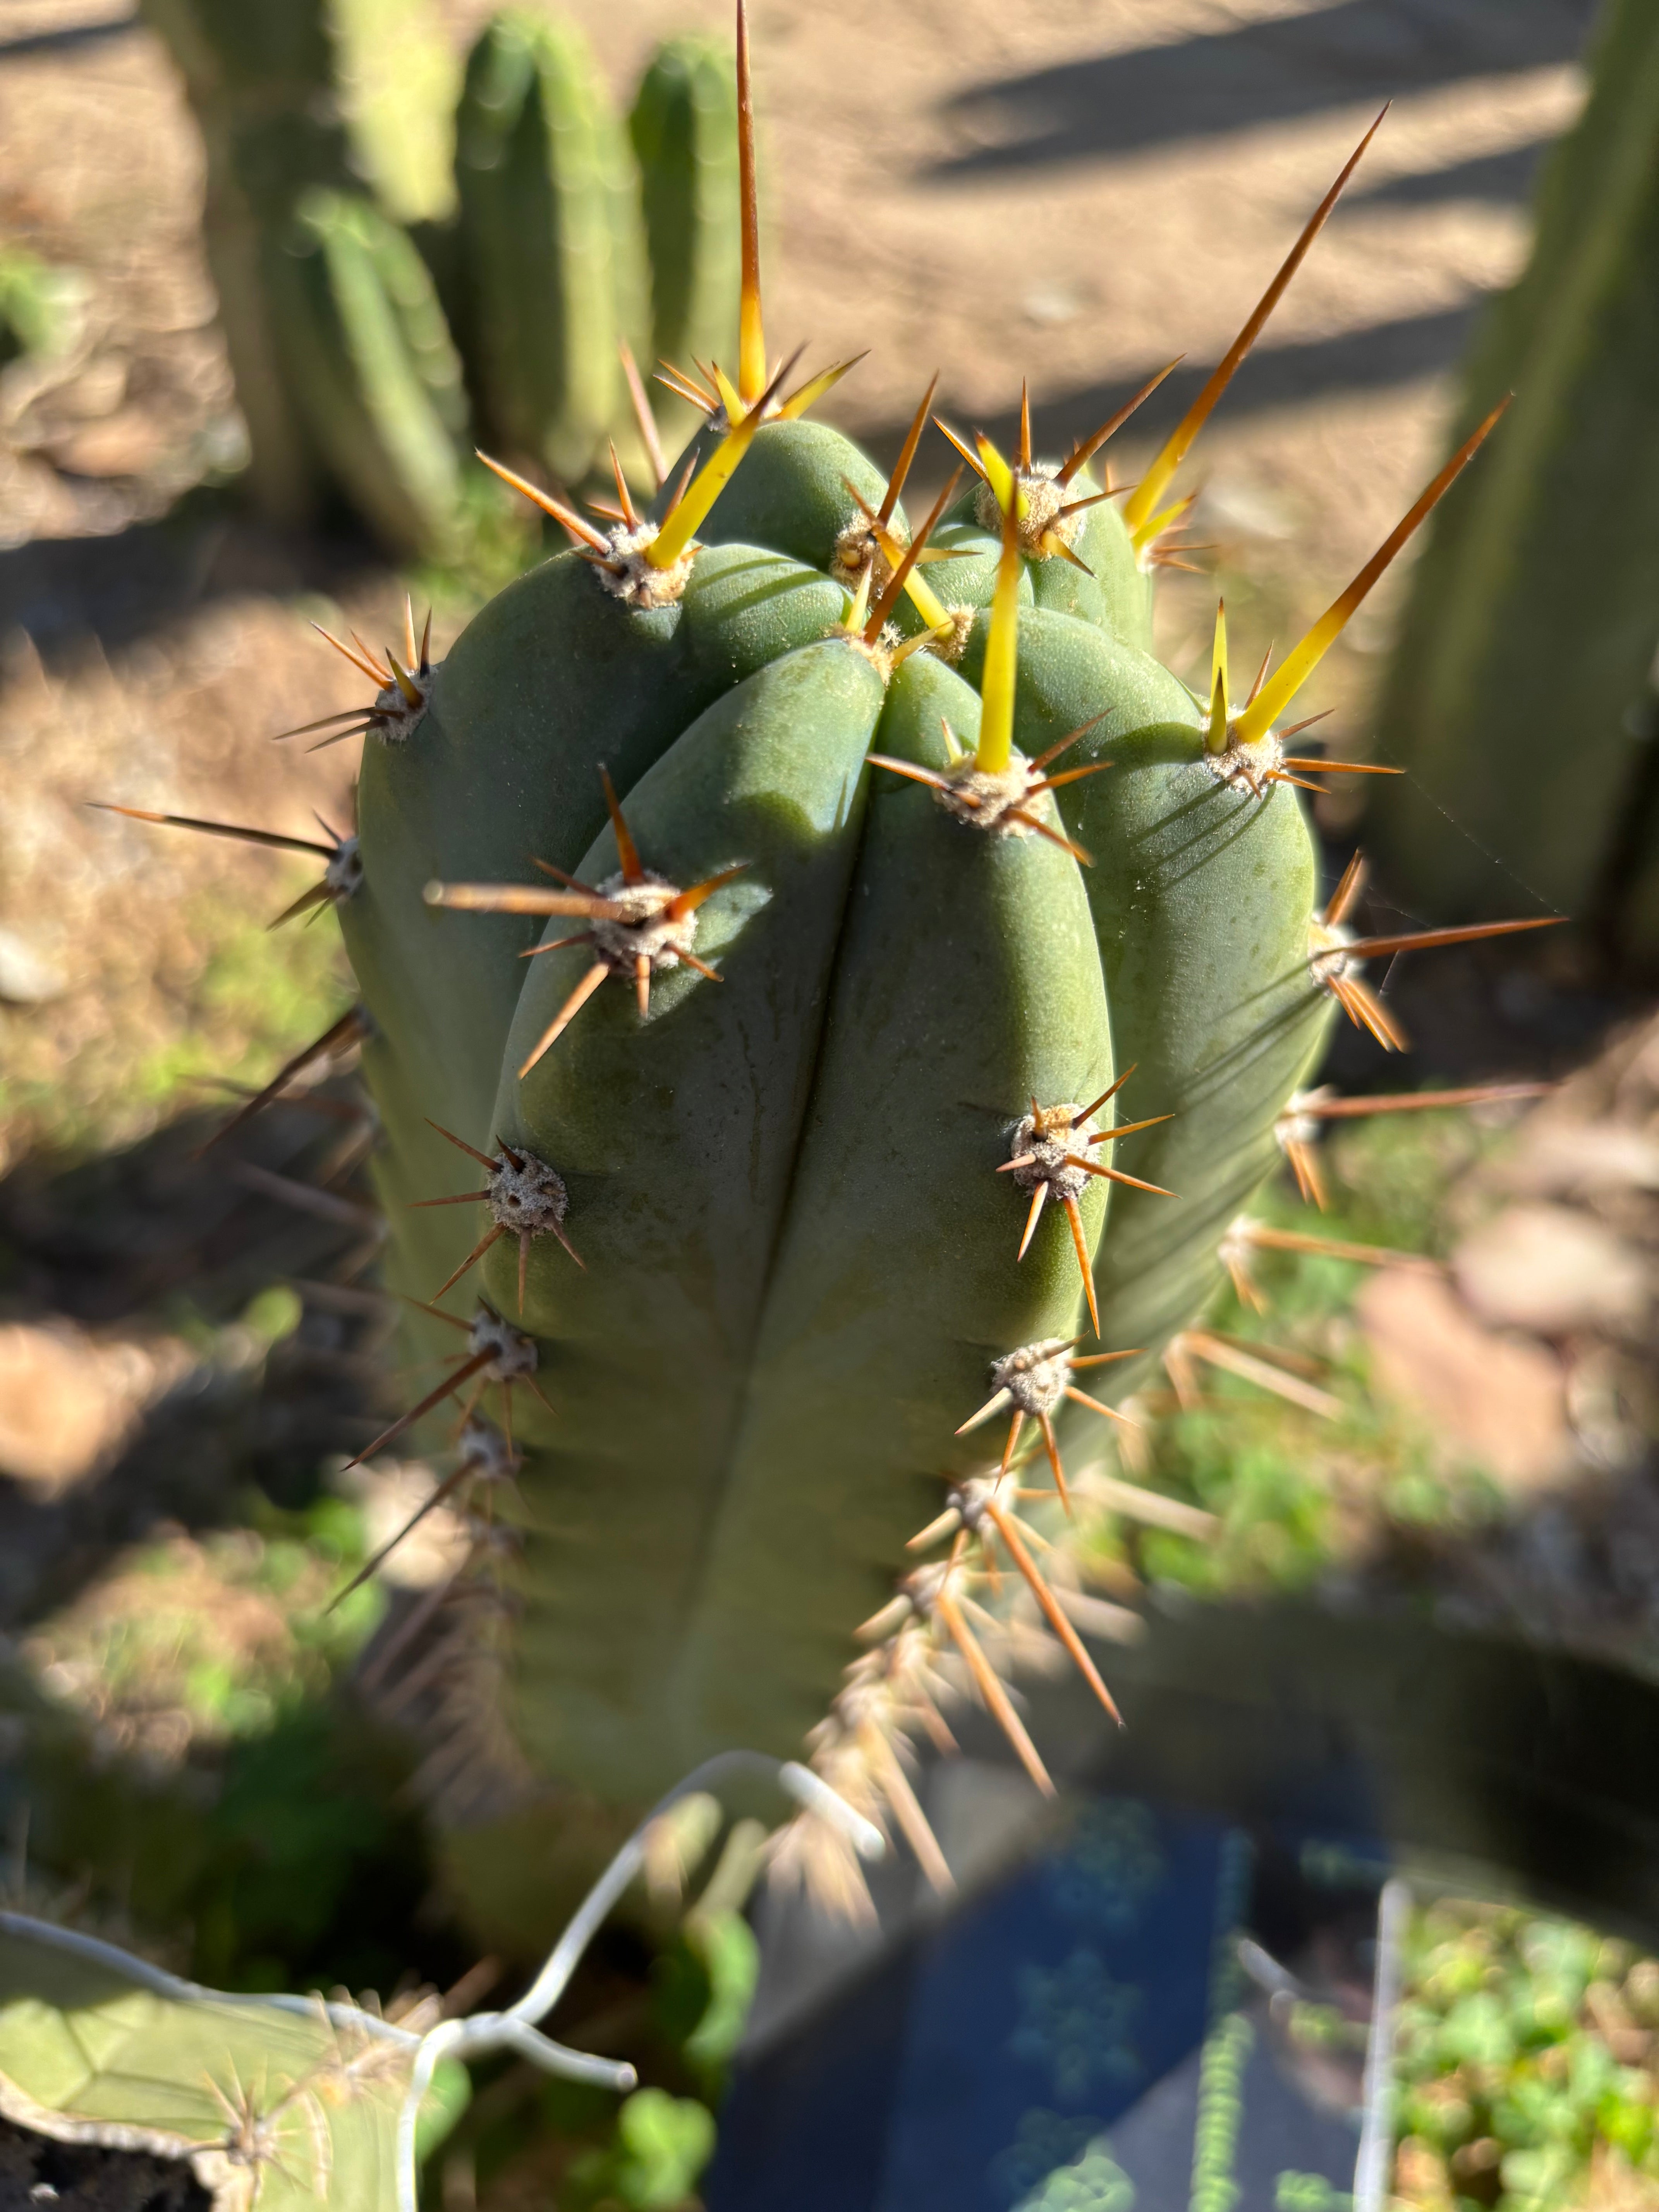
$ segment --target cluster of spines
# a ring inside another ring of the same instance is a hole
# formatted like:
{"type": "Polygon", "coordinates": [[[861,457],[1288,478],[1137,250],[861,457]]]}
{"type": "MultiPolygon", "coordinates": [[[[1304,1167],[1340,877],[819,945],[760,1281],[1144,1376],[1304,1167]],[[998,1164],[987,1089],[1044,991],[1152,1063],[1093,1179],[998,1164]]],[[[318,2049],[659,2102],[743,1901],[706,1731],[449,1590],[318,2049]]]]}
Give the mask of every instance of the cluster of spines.
{"type": "MultiPolygon", "coordinates": [[[[917,1726],[946,1746],[938,1659],[949,1644],[1039,1788],[1054,1786],[975,1627],[1000,1631],[969,1585],[1001,1580],[1000,1552],[1109,1712],[1117,1710],[1036,1555],[1046,1540],[1019,1516],[1022,1426],[1034,1420],[1060,1503],[1071,1506],[1051,1415],[1060,1399],[1076,1400],[1132,1430],[1124,1414],[1075,1388],[1074,1370],[1133,1355],[1053,1340],[1014,1349],[992,1366],[993,1398],[957,1433],[1008,1408],[1008,1441],[996,1465],[951,1481],[945,1510],[914,1542],[951,1539],[947,1559],[915,1569],[863,1632],[872,1640],[813,1740],[814,1765],[855,1806],[886,1804],[936,1881],[949,1875],[906,1774],[904,1738],[917,1726]]],[[[1020,559],[1057,557],[1082,567],[1071,541],[1080,513],[1105,498],[1125,496],[1124,520],[1142,566],[1185,565],[1174,540],[1192,501],[1165,499],[1176,471],[1308,251],[1377,126],[1372,125],[1231,346],[1139,483],[1067,498],[1078,474],[1176,364],[1170,362],[1052,471],[1033,462],[1027,390],[1012,464],[981,434],[971,443],[932,416],[981,483],[981,504],[1002,539],[982,676],[981,734],[971,754],[945,732],[951,764],[942,775],[875,755],[872,763],[924,781],[954,818],[990,835],[1042,835],[1088,866],[1090,858],[1060,827],[1048,793],[1101,766],[1047,773],[1081,730],[1029,763],[1012,744],[1020,559]]],[[[657,525],[641,517],[613,447],[617,502],[589,501],[608,528],[495,461],[487,465],[561,524],[605,587],[637,605],[677,597],[697,547],[696,532],[765,421],[798,418],[855,363],[842,361],[785,394],[798,356],[769,372],[762,329],[746,27],[738,0],[738,64],[744,256],[738,378],[698,362],[700,381],[665,363],[662,380],[707,415],[712,444],[700,468],[688,462],[657,525]]],[[[631,980],[644,1017],[653,973],[683,963],[718,981],[694,951],[696,908],[745,865],[737,860],[684,890],[643,866],[607,777],[605,787],[622,868],[601,885],[433,885],[433,902],[476,910],[572,915],[586,921],[594,962],[519,1073],[526,1073],[608,976],[631,980]]],[[[1218,776],[1261,799],[1276,781],[1321,791],[1315,774],[1381,772],[1367,764],[1285,754],[1279,718],[1359,604],[1495,423],[1495,412],[1447,465],[1360,573],[1271,678],[1267,659],[1240,711],[1231,705],[1224,609],[1218,611],[1206,710],[1206,751],[1218,776]]],[[[890,666],[909,650],[957,657],[975,611],[946,605],[921,572],[939,559],[927,542],[957,489],[954,477],[914,538],[895,531],[897,502],[936,396],[937,376],[922,399],[878,509],[858,495],[833,571],[850,592],[843,633],[890,666]],[[924,627],[902,644],[888,622],[905,592],[924,627]]],[[[462,1392],[460,1462],[421,1511],[484,1478],[478,1402],[486,1388],[501,1389],[500,1451],[513,1461],[512,1389],[538,1391],[535,1342],[481,1301],[470,1323],[432,1304],[421,1310],[468,1334],[438,1385],[356,1456],[367,1461],[462,1392]]],[[[1050,1198],[1067,1210],[1091,1322],[1099,1326],[1077,1197],[1087,1176],[1157,1189],[1087,1155],[1151,1121],[1079,1134],[1127,1077],[1088,1106],[1036,1101],[1012,1128],[1006,1172],[1029,1198],[1021,1257],[1050,1198]]],[[[1543,921],[1356,939],[1345,927],[1361,884],[1357,862],[1310,927],[1310,973],[1387,1047],[1404,1043],[1393,1018],[1355,970],[1363,959],[1544,925],[1543,921]]],[[[493,1224],[434,1297],[443,1296],[501,1237],[519,1237],[520,1306],[531,1239],[551,1232],[580,1265],[563,1229],[568,1196],[556,1169],[518,1147],[489,1156],[441,1130],[487,1170],[487,1188],[416,1204],[487,1203],[493,1224]]],[[[373,702],[283,735],[405,737],[424,709],[434,677],[429,626],[417,641],[410,605],[403,656],[328,639],[377,689],[373,702]]],[[[1323,1413],[1336,1402],[1294,1372],[1295,1360],[1188,1329],[1164,1353],[1178,1393],[1190,1395],[1194,1362],[1206,1361],[1323,1413]]],[[[330,830],[331,846],[184,817],[117,809],[140,817],[319,854],[325,876],[288,915],[349,896],[362,874],[354,841],[330,830]]],[[[1220,1254],[1243,1296],[1252,1292],[1247,1253],[1262,1244],[1380,1261],[1403,1257],[1240,1221],[1220,1254]]],[[[230,1129],[364,1036],[368,1015],[352,1007],[245,1104],[230,1129]]],[[[1279,1136],[1306,1195],[1321,1196],[1306,1130],[1326,1104],[1303,1099],[1288,1109],[1279,1136]]],[[[643,382],[626,353],[623,365],[659,490],[668,475],[643,382]]],[[[503,1540],[498,1522],[484,1518],[458,1581],[503,1540]]],[[[1409,1100],[1341,1102],[1346,1111],[1443,1102],[1427,1093],[1409,1100]]],[[[408,1528],[362,1570],[373,1572],[408,1528]]]]}

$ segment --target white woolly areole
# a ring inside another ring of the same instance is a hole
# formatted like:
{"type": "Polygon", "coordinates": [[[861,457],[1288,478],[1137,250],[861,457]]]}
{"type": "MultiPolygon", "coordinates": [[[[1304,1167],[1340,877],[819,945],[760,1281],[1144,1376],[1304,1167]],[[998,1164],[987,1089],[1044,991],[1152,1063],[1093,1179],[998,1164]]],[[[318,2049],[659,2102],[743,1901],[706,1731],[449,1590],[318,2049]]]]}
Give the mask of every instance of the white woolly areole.
{"type": "Polygon", "coordinates": [[[347,899],[355,895],[363,881],[364,871],[358,838],[354,835],[342,841],[325,866],[323,883],[331,897],[337,901],[347,899]]]}
{"type": "Polygon", "coordinates": [[[1071,1373],[1071,1345],[1067,1340],[1049,1339],[1035,1341],[1001,1358],[992,1364],[991,1379],[994,1389],[1006,1391],[1012,1404],[1021,1413],[1035,1419],[1053,1413],[1061,1402],[1071,1373]]]}
{"type": "Polygon", "coordinates": [[[417,702],[410,702],[395,680],[377,693],[374,704],[374,730],[382,742],[392,744],[404,743],[425,713],[437,671],[435,666],[423,671],[407,671],[409,682],[418,696],[417,702]]]}
{"type": "MultiPolygon", "coordinates": [[[[854,514],[838,532],[827,570],[831,579],[850,590],[856,590],[866,570],[872,574],[872,599],[878,598],[894,571],[869,520],[861,512],[854,514]]],[[[900,547],[908,548],[908,537],[902,528],[889,525],[889,534],[900,547]]]]}
{"type": "Polygon", "coordinates": [[[1030,824],[1014,818],[1014,811],[1034,802],[1031,788],[1035,778],[1030,763],[1016,751],[1004,770],[988,771],[976,768],[971,757],[945,774],[945,782],[933,790],[937,802],[954,818],[991,835],[1024,837],[1034,834],[1030,824]]]}
{"type": "Polygon", "coordinates": [[[1310,919],[1309,931],[1309,957],[1316,979],[1328,985],[1363,969],[1364,962],[1352,958],[1346,948],[1353,942],[1353,933],[1339,924],[1329,924],[1316,916],[1310,919]]]}
{"type": "Polygon", "coordinates": [[[659,535],[659,526],[647,521],[633,527],[618,524],[609,532],[610,559],[595,559],[594,566],[603,588],[633,606],[648,608],[677,604],[682,597],[691,572],[696,546],[689,547],[676,561],[661,568],[653,567],[644,556],[659,535]]]}
{"type": "MultiPolygon", "coordinates": [[[[1017,524],[1021,551],[1030,556],[1042,557],[1042,541],[1051,535],[1069,546],[1075,541],[1081,516],[1063,517],[1060,512],[1067,500],[1067,488],[1057,483],[1058,466],[1042,463],[1014,471],[1014,482],[1027,509],[1017,524]]],[[[1001,510],[991,485],[982,481],[976,492],[975,513],[981,527],[1000,536],[1002,526],[1001,510]]]]}
{"type": "Polygon", "coordinates": [[[1304,1109],[1309,1106],[1322,1102],[1332,1095],[1329,1086],[1322,1086],[1312,1092],[1295,1092],[1274,1125],[1275,1136],[1281,1148],[1287,1149],[1294,1146],[1310,1146],[1317,1142],[1321,1134],[1322,1119],[1304,1109]]]}
{"type": "Polygon", "coordinates": [[[633,884],[619,872],[597,886],[598,896],[628,910],[623,917],[595,918],[589,926],[595,950],[617,974],[634,975],[640,955],[648,958],[653,973],[678,966],[681,955],[690,951],[696,943],[697,916],[696,909],[675,920],[665,910],[680,894],[679,887],[648,870],[633,884]]]}
{"type": "Polygon", "coordinates": [[[943,660],[953,665],[960,660],[966,649],[979,610],[969,604],[947,605],[945,611],[952,625],[951,635],[935,640],[927,649],[943,660]]]}
{"type": "Polygon", "coordinates": [[[474,1413],[464,1423],[459,1440],[459,1458],[475,1480],[487,1483],[510,1479],[521,1465],[521,1455],[509,1447],[502,1431],[490,1422],[474,1413]]]}
{"type": "Polygon", "coordinates": [[[482,1302],[471,1324],[471,1350],[475,1355],[488,1350],[493,1356],[486,1374],[492,1382],[503,1382],[526,1377],[537,1372],[539,1356],[533,1339],[514,1327],[482,1302]]]}
{"type": "Polygon", "coordinates": [[[557,1173],[538,1158],[520,1147],[510,1153],[504,1151],[493,1165],[488,1200],[496,1224],[520,1234],[537,1235],[556,1231],[565,1218],[568,1203],[567,1188],[557,1173]]]}
{"type": "Polygon", "coordinates": [[[1241,744],[1230,736],[1227,750],[1218,755],[1205,751],[1205,764],[1217,781],[1259,799],[1272,790],[1268,777],[1282,767],[1284,751],[1277,733],[1271,731],[1251,744],[1241,744]]]}
{"type": "Polygon", "coordinates": [[[1022,1117],[1010,1133],[1010,1158],[1030,1162],[1012,1170],[1013,1182],[1029,1194],[1045,1182],[1056,1199],[1079,1199],[1090,1183],[1088,1172],[1071,1154],[1071,1143],[1082,1108],[1077,1103],[1065,1103],[1022,1117]]]}

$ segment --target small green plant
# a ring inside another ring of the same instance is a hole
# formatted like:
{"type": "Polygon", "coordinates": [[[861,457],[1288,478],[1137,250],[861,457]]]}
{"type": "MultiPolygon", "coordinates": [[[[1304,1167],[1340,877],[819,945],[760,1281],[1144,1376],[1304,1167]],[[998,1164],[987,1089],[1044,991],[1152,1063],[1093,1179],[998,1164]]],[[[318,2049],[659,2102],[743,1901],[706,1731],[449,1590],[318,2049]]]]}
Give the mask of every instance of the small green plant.
{"type": "Polygon", "coordinates": [[[83,326],[87,290],[84,278],[77,271],[52,264],[23,248],[0,244],[0,367],[24,354],[48,357],[66,353],[76,343],[83,326]]]}
{"type": "Polygon", "coordinates": [[[1407,1925],[1395,2052],[1396,2197],[1411,2206],[1497,2205],[1507,2212],[1546,2212],[1586,2201],[1587,2188],[1643,2203],[1659,2180],[1659,2073],[1655,2063],[1659,2014],[1659,1962],[1638,1955],[1633,1946],[1569,1923],[1534,1917],[1518,1908],[1447,1899],[1413,1909],[1407,1925]]]}

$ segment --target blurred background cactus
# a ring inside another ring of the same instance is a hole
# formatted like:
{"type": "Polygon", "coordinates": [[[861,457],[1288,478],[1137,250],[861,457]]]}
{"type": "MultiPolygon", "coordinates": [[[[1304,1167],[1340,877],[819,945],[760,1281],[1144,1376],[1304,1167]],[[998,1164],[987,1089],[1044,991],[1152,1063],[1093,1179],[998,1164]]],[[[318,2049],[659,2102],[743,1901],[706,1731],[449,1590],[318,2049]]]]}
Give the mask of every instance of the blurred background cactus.
{"type": "Polygon", "coordinates": [[[1411,912],[1457,922],[1496,911],[1513,897],[1512,883],[1575,918],[1617,968],[1650,978],[1659,972],[1659,760],[1652,690],[1659,636],[1659,392],[1651,368],[1659,349],[1659,15],[1647,0],[1617,0],[1603,14],[1590,56],[1592,92],[1578,124],[1550,155],[1538,196],[1536,244],[1520,281],[1490,305],[1464,370],[1460,435],[1510,391],[1516,402],[1492,468],[1456,487],[1436,520],[1417,577],[1382,702],[1378,756],[1410,771],[1376,796],[1367,844],[1411,912]]]}
{"type": "MultiPolygon", "coordinates": [[[[463,67],[434,20],[397,0],[144,0],[181,73],[207,149],[204,239],[251,446],[247,490],[264,514],[288,525],[315,520],[326,500],[341,501],[394,556],[454,558],[485,483],[470,459],[471,440],[558,484],[581,484],[600,468],[614,440],[637,489],[655,484],[623,361],[731,354],[737,325],[736,102],[731,62],[714,40],[670,40],[647,64],[630,118],[622,120],[579,31],[532,10],[505,11],[484,26],[463,67]]],[[[678,443],[691,410],[671,397],[664,421],[678,443]]]]}

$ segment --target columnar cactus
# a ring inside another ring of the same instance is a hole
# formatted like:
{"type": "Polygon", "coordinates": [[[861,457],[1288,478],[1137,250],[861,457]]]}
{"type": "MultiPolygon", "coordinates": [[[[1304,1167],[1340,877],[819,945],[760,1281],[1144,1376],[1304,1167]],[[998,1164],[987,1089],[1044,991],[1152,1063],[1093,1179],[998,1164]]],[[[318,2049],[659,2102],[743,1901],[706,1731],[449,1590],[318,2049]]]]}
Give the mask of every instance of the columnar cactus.
{"type": "MultiPolygon", "coordinates": [[[[1240,699],[1220,614],[1207,680],[1194,692],[1150,651],[1149,584],[1187,502],[1168,497],[1177,465],[1329,211],[1349,163],[1201,396],[1121,509],[1096,458],[1125,413],[1054,464],[1034,457],[1027,416],[1014,457],[949,433],[978,480],[961,502],[954,477],[914,530],[901,496],[932,405],[929,388],[890,481],[845,437],[803,416],[839,368],[788,392],[763,337],[751,145],[744,143],[740,341],[735,374],[674,382],[709,418],[647,514],[619,469],[610,526],[514,477],[576,540],[495,599],[436,665],[414,632],[381,663],[344,648],[370,682],[352,879],[330,884],[362,998],[318,1047],[359,1036],[382,1125],[388,1280],[409,1302],[415,1349],[449,1368],[365,1457],[443,1408],[461,1419],[464,1470],[513,1474],[515,1498],[489,1538],[510,1729],[532,1768],[609,1806],[637,1807],[705,1757],[737,1743],[787,1756],[810,1735],[821,1771],[853,1805],[891,1814],[939,1870],[902,1765],[904,1728],[930,1713],[940,1655],[953,1649],[1042,1788],[1052,1785],[975,1627],[981,1552],[1003,1552],[1108,1706],[1111,1700],[1031,1550],[1019,1504],[1033,1464],[1064,1508],[1068,1431],[1123,1415],[1111,1401],[1196,1317],[1247,1241],[1237,1217],[1285,1143],[1285,1118],[1339,1005],[1390,1047],[1401,1041],[1358,968],[1403,940],[1352,937],[1353,869],[1316,912],[1316,854],[1298,793],[1351,763],[1292,752],[1284,718],[1330,643],[1493,426],[1483,422],[1301,643],[1240,699]]],[[[797,1843],[815,1880],[850,1899],[852,1861],[821,1823],[797,1843]]],[[[503,59],[513,116],[552,97],[529,35],[503,59]]]]}
{"type": "Polygon", "coordinates": [[[471,51],[457,119],[457,168],[468,341],[482,411],[491,439],[514,456],[550,470],[559,481],[579,481],[602,455],[629,404],[617,351],[619,337],[643,351],[649,337],[648,284],[638,195],[623,132],[585,44],[573,30],[527,11],[495,16],[471,51]]]}
{"type": "MultiPolygon", "coordinates": [[[[205,241],[252,448],[249,486],[265,509],[288,523],[314,519],[325,489],[342,494],[393,555],[449,556],[454,550],[466,425],[460,368],[489,442],[522,465],[568,483],[586,480],[617,444],[635,483],[660,471],[661,455],[635,365],[653,349],[678,361],[729,352],[738,318],[737,128],[732,70],[707,40],[670,40],[648,65],[626,131],[580,37],[537,13],[507,11],[489,21],[471,52],[452,133],[436,131],[431,89],[447,82],[448,53],[416,27],[381,61],[385,0],[146,0],[146,12],[179,63],[208,149],[205,241]],[[437,216],[420,234],[456,319],[458,349],[416,243],[392,215],[437,216]],[[454,179],[433,173],[434,140],[454,137],[454,179]]],[[[684,401],[669,427],[687,426],[684,401]]]]}
{"type": "MultiPolygon", "coordinates": [[[[688,35],[665,42],[646,70],[629,117],[629,130],[641,180],[641,207],[652,273],[651,349],[657,358],[684,363],[727,352],[738,320],[740,274],[738,229],[732,218],[738,198],[739,149],[734,78],[729,59],[715,41],[688,35]]],[[[665,418],[664,431],[692,427],[670,413],[665,418]]]]}
{"type": "Polygon", "coordinates": [[[202,130],[206,158],[203,236],[242,413],[249,429],[251,489],[264,510],[286,523],[309,519],[322,481],[319,460],[289,388],[268,281],[270,264],[296,198],[311,188],[348,190],[353,183],[345,130],[330,100],[333,55],[322,8],[246,4],[246,0],[144,0],[144,18],[167,43],[202,130]]]}
{"type": "Polygon", "coordinates": [[[1535,250],[1519,282],[1488,308],[1467,367],[1462,407],[1468,427],[1512,388],[1516,397],[1500,453],[1449,500],[1425,550],[1390,676],[1381,732],[1383,757],[1407,767],[1413,781],[1380,792],[1370,833],[1401,896],[1433,917],[1460,921],[1492,911],[1518,881],[1540,898],[1597,922],[1612,951],[1650,975],[1659,965],[1659,825],[1650,741],[1652,672],[1659,638],[1659,416],[1650,367],[1659,325],[1659,21],[1642,0],[1614,0],[1603,12],[1592,58],[1592,93],[1580,121],[1552,153],[1540,187],[1535,250]]]}
{"type": "Polygon", "coordinates": [[[460,505],[466,404],[459,360],[428,270],[406,234],[363,197],[317,189],[302,198],[271,270],[271,293],[288,383],[307,429],[333,474],[384,543],[413,558],[453,538],[460,505]]]}

